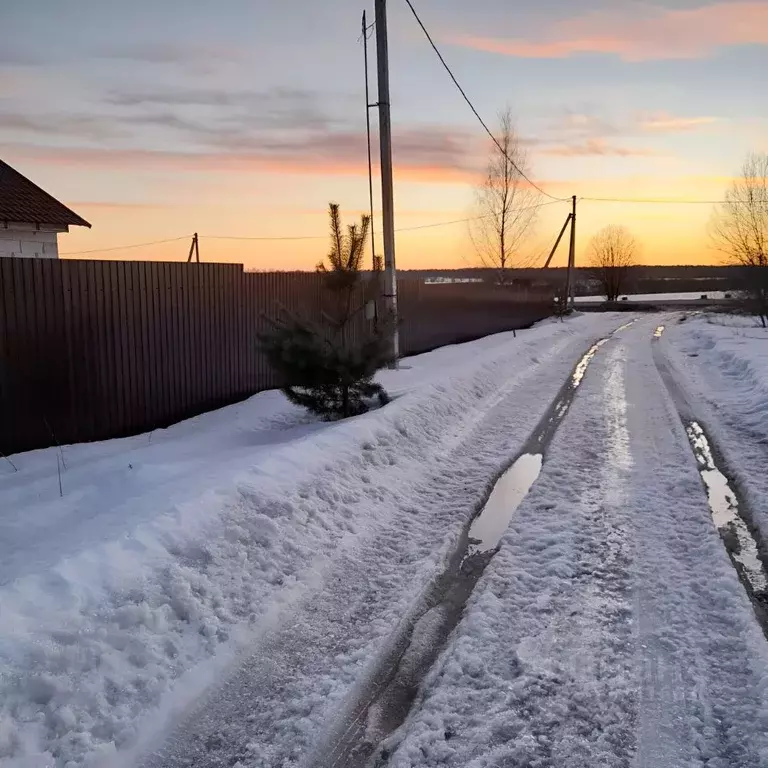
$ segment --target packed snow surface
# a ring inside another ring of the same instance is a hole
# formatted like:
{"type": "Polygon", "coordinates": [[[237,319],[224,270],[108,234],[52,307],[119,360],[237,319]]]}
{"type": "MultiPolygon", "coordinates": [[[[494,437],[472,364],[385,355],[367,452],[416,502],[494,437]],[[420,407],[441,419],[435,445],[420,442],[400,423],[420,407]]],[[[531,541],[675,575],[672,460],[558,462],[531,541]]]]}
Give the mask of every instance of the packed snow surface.
{"type": "Polygon", "coordinates": [[[289,664],[300,669],[301,633],[328,644],[328,659],[318,658],[290,685],[272,668],[273,696],[250,729],[237,734],[252,765],[291,764],[317,737],[330,707],[339,706],[356,677],[441,559],[485,492],[487,483],[515,454],[584,349],[621,322],[616,316],[592,315],[447,348],[404,361],[402,370],[380,376],[394,398],[388,407],[342,423],[317,423],[273,391],[164,430],[127,439],[37,451],[0,460],[0,764],[5,768],[137,764],[136,749],[151,735],[159,739],[212,682],[216,686],[244,663],[268,663],[280,653],[270,644],[286,625],[297,639],[289,664]]]}
{"type": "Polygon", "coordinates": [[[712,522],[703,485],[682,425],[653,361],[650,342],[659,319],[648,318],[610,340],[596,356],[546,458],[539,479],[514,516],[500,547],[472,596],[464,618],[425,683],[410,720],[390,741],[388,767],[401,768],[420,766],[566,768],[593,766],[664,768],[687,766],[761,768],[768,759],[768,649],[746,596],[712,522]]]}
{"type": "Polygon", "coordinates": [[[762,530],[768,530],[768,409],[768,334],[748,321],[677,315],[647,316],[628,327],[626,314],[591,314],[428,353],[380,375],[394,402],[379,410],[343,422],[319,424],[273,391],[155,433],[122,440],[34,452],[0,459],[0,767],[5,768],[173,768],[180,766],[267,768],[315,765],[323,741],[346,718],[409,616],[426,616],[414,634],[415,643],[445,643],[406,720],[386,744],[391,768],[425,766],[551,768],[765,768],[768,764],[768,646],[711,518],[705,488],[681,422],[654,362],[661,350],[762,530]],[[516,511],[456,630],[447,638],[432,637],[439,622],[422,608],[424,587],[443,569],[470,517],[485,501],[494,481],[516,456],[584,352],[619,326],[623,328],[598,347],[545,457],[541,474],[516,511]]]}

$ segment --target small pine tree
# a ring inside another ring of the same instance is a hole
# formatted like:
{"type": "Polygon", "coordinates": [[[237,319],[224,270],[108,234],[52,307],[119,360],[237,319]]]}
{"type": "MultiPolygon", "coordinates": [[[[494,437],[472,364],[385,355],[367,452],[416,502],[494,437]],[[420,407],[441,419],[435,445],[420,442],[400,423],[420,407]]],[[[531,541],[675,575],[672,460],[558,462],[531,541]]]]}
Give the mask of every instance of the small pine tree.
{"type": "Polygon", "coordinates": [[[388,338],[391,323],[379,321],[353,341],[348,338],[349,323],[363,308],[374,283],[369,283],[362,292],[363,306],[354,306],[355,293],[362,280],[361,267],[371,219],[363,215],[359,224],[351,225],[343,232],[338,204],[331,203],[329,210],[331,229],[331,249],[328,255],[328,265],[320,263],[316,269],[325,276],[325,285],[335,299],[333,313],[324,313],[329,327],[321,327],[303,318],[292,315],[271,321],[272,329],[259,337],[270,364],[282,375],[285,382],[282,391],[289,400],[325,418],[347,417],[365,412],[373,399],[384,405],[390,400],[383,388],[373,380],[377,371],[390,362],[388,338]]]}
{"type": "Polygon", "coordinates": [[[348,417],[368,411],[370,402],[375,399],[382,405],[390,401],[385,390],[373,380],[377,371],[389,363],[387,338],[379,331],[372,333],[359,344],[351,345],[340,343],[339,337],[325,338],[324,330],[301,318],[291,317],[287,320],[274,321],[272,331],[262,338],[266,355],[271,365],[282,374],[286,382],[281,390],[291,402],[304,407],[324,418],[348,417]]]}
{"type": "Polygon", "coordinates": [[[360,274],[366,243],[370,229],[370,216],[362,215],[359,224],[348,225],[346,235],[343,231],[341,221],[339,203],[329,203],[329,209],[331,248],[327,257],[329,265],[321,261],[317,266],[317,271],[326,276],[326,283],[329,289],[339,292],[344,292],[354,288],[360,280],[360,274]]]}

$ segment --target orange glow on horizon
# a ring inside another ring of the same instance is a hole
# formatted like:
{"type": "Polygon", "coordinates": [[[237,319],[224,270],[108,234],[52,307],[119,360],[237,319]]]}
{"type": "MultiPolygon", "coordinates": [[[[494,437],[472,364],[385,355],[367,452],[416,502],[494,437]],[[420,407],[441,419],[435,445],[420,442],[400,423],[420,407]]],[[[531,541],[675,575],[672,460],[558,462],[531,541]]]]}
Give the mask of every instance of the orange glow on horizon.
{"type": "MultiPolygon", "coordinates": [[[[291,232],[292,237],[313,239],[293,240],[245,240],[213,239],[218,235],[249,235],[242,230],[243,209],[234,211],[228,206],[192,209],[188,207],[97,205],[80,204],[77,210],[95,224],[92,230],[74,229],[60,238],[60,250],[65,253],[192,235],[189,220],[197,221],[200,238],[201,257],[206,261],[243,263],[246,269],[273,270],[312,270],[327,251],[326,211],[271,210],[249,219],[249,229],[254,235],[291,232]]],[[[577,261],[583,263],[590,236],[607,224],[620,223],[628,226],[642,244],[641,262],[651,264],[697,264],[720,263],[721,257],[709,247],[707,228],[711,205],[667,205],[589,202],[584,200],[577,207],[577,261]]],[[[457,223],[398,232],[396,238],[398,267],[405,269],[480,267],[480,262],[473,250],[466,223],[459,221],[472,215],[470,208],[436,211],[399,209],[396,214],[396,227],[405,228],[448,222],[457,223]]],[[[190,241],[183,239],[150,247],[71,256],[77,258],[170,260],[179,261],[186,259],[190,241]]],[[[547,252],[568,211],[566,202],[542,207],[538,224],[525,251],[541,258],[547,252]]],[[[561,246],[553,262],[555,266],[565,264],[566,244],[561,246]]],[[[345,221],[354,221],[361,211],[350,209],[344,212],[345,221]]],[[[382,253],[380,225],[377,217],[375,228],[378,252],[382,253]]]]}
{"type": "MultiPolygon", "coordinates": [[[[366,166],[354,163],[330,166],[319,163],[304,167],[244,156],[242,164],[218,157],[139,152],[46,150],[36,161],[57,158],[67,166],[79,160],[97,165],[98,178],[113,182],[112,171],[140,186],[125,189],[139,201],[70,201],[71,207],[94,225],[92,230],[75,229],[60,238],[60,253],[74,258],[186,260],[191,233],[199,232],[202,258],[207,261],[243,263],[247,269],[276,270],[312,270],[327,250],[327,202],[332,199],[341,203],[344,220],[351,223],[364,209],[360,204],[367,199],[366,166]],[[157,189],[163,197],[177,199],[168,203],[141,202],[145,188],[157,189]],[[175,238],[173,242],[132,249],[98,250],[175,238]],[[163,174],[167,162],[177,174],[163,174]],[[318,207],[306,207],[314,199],[318,207]]],[[[400,268],[459,268],[480,266],[464,222],[430,226],[471,217],[476,175],[462,169],[402,165],[395,167],[396,228],[427,227],[397,233],[397,261],[400,268]]],[[[577,231],[577,260],[583,262],[590,237],[606,224],[624,224],[642,244],[643,263],[718,263],[722,257],[710,248],[707,231],[712,205],[594,202],[585,199],[578,204],[577,231]]],[[[728,177],[671,175],[675,164],[669,164],[664,175],[542,180],[538,182],[548,193],[568,199],[574,191],[582,198],[721,199],[732,180],[728,177]]],[[[569,200],[553,203],[543,196],[538,225],[524,250],[526,255],[543,259],[569,210],[569,200]]],[[[373,222],[380,253],[380,216],[378,211],[373,222]]],[[[565,263],[563,246],[552,263],[565,263]]]]}

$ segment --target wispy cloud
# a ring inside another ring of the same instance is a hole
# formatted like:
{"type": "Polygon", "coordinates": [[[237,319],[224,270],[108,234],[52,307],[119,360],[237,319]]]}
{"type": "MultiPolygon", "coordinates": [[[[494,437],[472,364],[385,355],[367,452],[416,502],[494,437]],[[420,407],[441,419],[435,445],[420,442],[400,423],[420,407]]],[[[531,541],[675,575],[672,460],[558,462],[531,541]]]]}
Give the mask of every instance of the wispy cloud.
{"type": "Polygon", "coordinates": [[[47,69],[60,65],[84,64],[97,65],[100,60],[110,60],[122,61],[155,68],[170,68],[188,75],[215,74],[227,67],[244,66],[249,58],[248,53],[231,46],[208,45],[197,42],[187,45],[166,40],[161,42],[141,42],[133,44],[97,45],[86,47],[64,45],[32,48],[22,40],[7,40],[0,48],[0,65],[47,69]]]}
{"type": "Polygon", "coordinates": [[[583,142],[546,147],[540,150],[542,154],[554,156],[569,157],[604,156],[623,157],[646,156],[656,156],[660,153],[650,149],[626,147],[608,143],[600,139],[589,139],[583,142]]]}
{"type": "Polygon", "coordinates": [[[450,40],[456,44],[484,51],[523,58],[562,58],[585,53],[613,54],[627,61],[641,61],[655,59],[684,59],[704,57],[724,46],[751,44],[768,44],[768,3],[747,0],[743,2],[723,2],[687,9],[667,9],[648,6],[635,6],[632,12],[595,12],[555,23],[549,32],[538,39],[476,37],[459,35],[450,40]]]}
{"type": "Polygon", "coordinates": [[[201,109],[210,109],[209,114],[216,114],[220,123],[241,121],[251,129],[328,129],[345,122],[346,108],[353,98],[344,94],[326,95],[323,103],[318,93],[301,89],[277,87],[265,90],[231,90],[223,88],[153,89],[138,91],[113,91],[106,96],[105,102],[111,106],[136,110],[136,117],[153,114],[154,109],[177,115],[201,109]],[[333,110],[327,106],[329,102],[333,104],[333,110]]]}
{"type": "Polygon", "coordinates": [[[288,109],[294,110],[298,107],[304,107],[307,103],[316,104],[320,98],[317,93],[304,89],[278,86],[264,90],[253,89],[243,90],[231,90],[224,88],[197,88],[169,89],[165,88],[136,90],[113,90],[106,97],[106,102],[120,106],[134,106],[150,104],[175,105],[182,106],[197,105],[217,107],[243,106],[282,110],[288,109]]]}
{"type": "Polygon", "coordinates": [[[619,133],[619,129],[614,121],[599,113],[577,112],[568,110],[563,116],[558,115],[551,122],[551,126],[555,130],[578,135],[601,136],[613,135],[619,133]]]}
{"type": "MultiPolygon", "coordinates": [[[[367,173],[367,150],[365,133],[359,119],[350,119],[344,107],[349,98],[341,93],[322,102],[317,94],[300,89],[280,88],[245,91],[197,87],[189,89],[146,88],[140,91],[112,91],[100,102],[87,105],[90,111],[79,114],[38,113],[33,116],[8,104],[0,114],[0,140],[27,153],[38,151],[50,157],[52,162],[67,162],[75,157],[79,163],[104,165],[113,162],[121,167],[135,163],[137,168],[162,167],[231,171],[238,167],[271,171],[314,173],[367,173]],[[114,139],[106,151],[104,138],[114,139]]],[[[394,159],[402,172],[430,179],[450,179],[474,173],[481,162],[483,144],[475,132],[438,124],[397,126],[394,132],[394,159]]]]}
{"type": "Polygon", "coordinates": [[[237,62],[246,58],[242,52],[231,46],[217,46],[201,44],[197,42],[193,45],[179,43],[166,40],[160,42],[145,42],[132,45],[102,47],[93,49],[89,55],[98,58],[111,58],[150,64],[195,65],[205,62],[237,62]]]}
{"type": "Polygon", "coordinates": [[[19,46],[10,43],[0,46],[0,65],[5,66],[34,66],[46,63],[49,60],[38,52],[31,52],[29,47],[19,46]]]}
{"type": "Polygon", "coordinates": [[[652,133],[672,133],[693,131],[718,122],[719,118],[710,116],[688,117],[675,116],[667,113],[658,113],[650,115],[641,115],[637,116],[637,125],[641,130],[652,133]]]}
{"type": "MultiPolygon", "coordinates": [[[[129,172],[165,170],[176,173],[199,171],[219,173],[251,173],[255,172],[321,175],[367,175],[367,159],[364,133],[350,132],[320,133],[302,137],[271,138],[197,151],[173,151],[157,149],[107,149],[95,147],[79,147],[59,148],[26,144],[16,144],[9,147],[16,156],[36,162],[85,168],[106,168],[129,172]]],[[[474,182],[477,177],[476,163],[467,148],[470,143],[464,133],[456,134],[449,129],[430,126],[402,129],[395,134],[395,164],[398,177],[414,181],[449,183],[474,182]]]]}
{"type": "Polygon", "coordinates": [[[612,154],[617,156],[635,154],[653,154],[646,150],[626,150],[615,146],[617,142],[625,142],[631,139],[654,139],[671,134],[697,131],[719,123],[723,119],[714,116],[676,115],[665,112],[638,112],[627,115],[609,115],[600,107],[582,106],[580,110],[569,110],[544,118],[538,132],[537,143],[541,146],[555,145],[556,151],[547,154],[560,154],[561,145],[572,145],[578,148],[581,154],[612,154]]]}
{"type": "Polygon", "coordinates": [[[174,147],[183,150],[190,148],[248,146],[258,143],[291,143],[305,136],[318,133],[342,134],[350,129],[349,111],[344,107],[351,98],[341,94],[329,97],[322,103],[318,94],[298,89],[276,88],[260,91],[235,91],[220,89],[177,88],[173,90],[151,89],[140,91],[109,92],[101,101],[83,105],[80,112],[37,109],[32,113],[23,102],[7,99],[0,107],[0,140],[14,141],[14,134],[28,133],[57,140],[69,137],[82,141],[131,136],[134,145],[147,149],[162,148],[163,139],[158,132],[173,133],[174,147]]]}
{"type": "Polygon", "coordinates": [[[81,139],[99,140],[116,138],[127,134],[118,121],[105,119],[101,116],[91,114],[55,113],[46,113],[34,114],[9,111],[0,112],[0,132],[21,132],[46,137],[77,137],[81,139]]]}

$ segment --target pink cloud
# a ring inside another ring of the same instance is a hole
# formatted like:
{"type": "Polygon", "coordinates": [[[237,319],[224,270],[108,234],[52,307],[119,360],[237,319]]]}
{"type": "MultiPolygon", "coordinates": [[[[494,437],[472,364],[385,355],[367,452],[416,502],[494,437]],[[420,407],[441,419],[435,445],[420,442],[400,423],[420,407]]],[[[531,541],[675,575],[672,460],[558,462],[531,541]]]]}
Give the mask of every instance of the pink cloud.
{"type": "MultiPolygon", "coordinates": [[[[170,172],[251,173],[255,172],[309,175],[367,175],[367,166],[363,160],[342,153],[325,157],[276,157],[251,151],[221,153],[215,152],[170,152],[154,150],[123,150],[92,148],[61,148],[14,145],[14,155],[32,162],[65,167],[114,170],[129,173],[145,171],[166,170],[170,172]]],[[[441,157],[427,157],[422,160],[414,157],[406,157],[400,163],[395,158],[395,173],[403,180],[428,183],[476,183],[478,175],[476,171],[447,162],[441,163],[441,157]]]]}
{"type": "Polygon", "coordinates": [[[746,2],[721,3],[690,9],[675,10],[645,8],[633,19],[615,12],[591,13],[556,23],[550,33],[535,41],[530,40],[459,36],[452,39],[454,43],[479,50],[525,58],[562,58],[581,53],[614,54],[628,61],[639,61],[655,59],[684,59],[704,57],[722,46],[750,44],[768,45],[768,2],[746,2]]]}

